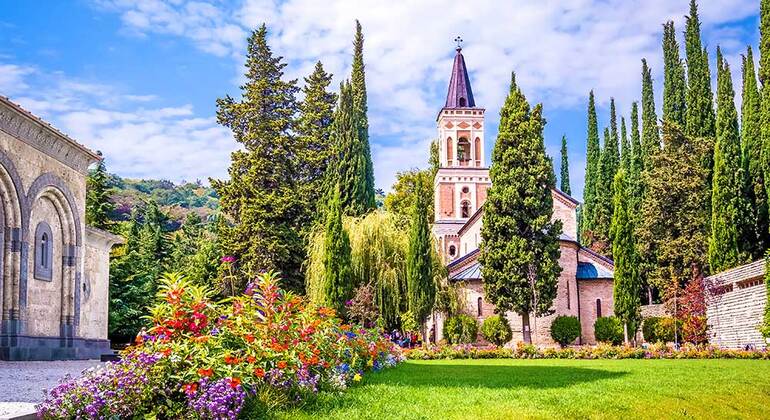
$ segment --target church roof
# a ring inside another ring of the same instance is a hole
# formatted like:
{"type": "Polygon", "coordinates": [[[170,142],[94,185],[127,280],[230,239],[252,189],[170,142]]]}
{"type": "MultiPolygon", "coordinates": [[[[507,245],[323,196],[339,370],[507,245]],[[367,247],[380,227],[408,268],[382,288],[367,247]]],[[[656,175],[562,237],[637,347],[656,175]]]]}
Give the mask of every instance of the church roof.
{"type": "Polygon", "coordinates": [[[588,262],[578,262],[576,274],[576,279],[610,279],[614,278],[614,273],[599,264],[595,264],[588,262]]]}
{"type": "Polygon", "coordinates": [[[463,55],[461,54],[462,49],[458,46],[454,62],[450,81],[445,106],[445,108],[455,108],[476,107],[472,91],[470,82],[463,55]]]}

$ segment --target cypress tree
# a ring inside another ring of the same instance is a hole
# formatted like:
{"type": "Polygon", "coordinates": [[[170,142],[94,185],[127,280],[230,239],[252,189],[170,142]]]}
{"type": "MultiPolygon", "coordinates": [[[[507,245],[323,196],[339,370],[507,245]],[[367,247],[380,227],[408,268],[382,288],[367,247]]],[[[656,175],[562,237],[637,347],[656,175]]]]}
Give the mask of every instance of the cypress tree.
{"type": "Polygon", "coordinates": [[[328,166],[331,160],[333,149],[330,139],[334,109],[338,96],[328,90],[332,76],[324,70],[322,63],[318,60],[313,71],[309,76],[304,78],[305,84],[302,90],[304,97],[303,101],[299,105],[299,117],[297,123],[297,132],[302,146],[297,160],[301,165],[299,174],[301,181],[298,185],[301,189],[298,193],[307,199],[310,207],[316,209],[315,214],[322,214],[322,206],[328,187],[326,178],[328,166]]]}
{"type": "MultiPolygon", "coordinates": [[[[770,180],[770,89],[767,88],[770,83],[770,0],[761,0],[760,5],[760,33],[759,48],[760,54],[758,74],[760,85],[760,96],[761,106],[760,117],[762,150],[761,155],[762,173],[765,180],[770,180]]],[[[765,182],[765,196],[768,197],[768,213],[770,213],[770,182],[765,182]]],[[[761,233],[767,235],[769,231],[766,230],[761,233]]],[[[764,222],[770,224],[766,219],[764,222]]]]}
{"type": "Polygon", "coordinates": [[[715,149],[712,193],[711,236],[709,244],[709,262],[713,272],[720,272],[738,265],[747,259],[742,249],[749,244],[742,243],[743,229],[752,224],[746,218],[748,207],[744,193],[744,178],[742,166],[737,112],[734,103],[734,94],[729,64],[724,61],[719,47],[717,53],[717,133],[715,149]]]}
{"type": "Polygon", "coordinates": [[[629,336],[633,337],[641,320],[640,297],[641,289],[635,250],[633,221],[630,212],[628,190],[624,170],[620,170],[613,181],[614,203],[614,211],[612,220],[611,233],[615,271],[615,278],[613,294],[614,312],[624,325],[624,334],[625,342],[629,343],[629,336]]]}
{"type": "Polygon", "coordinates": [[[599,162],[601,154],[594,94],[592,89],[589,95],[588,109],[587,114],[587,143],[586,160],[585,183],[583,198],[584,203],[581,210],[581,235],[584,242],[589,243],[590,241],[589,237],[594,228],[593,223],[593,213],[596,202],[597,194],[597,185],[599,181],[599,162]]]}
{"type": "Polygon", "coordinates": [[[569,195],[571,195],[570,179],[569,172],[569,167],[567,145],[567,140],[566,135],[563,135],[561,145],[561,157],[560,180],[560,190],[569,195]]]}
{"type": "Polygon", "coordinates": [[[482,238],[480,255],[485,295],[495,306],[498,313],[514,311],[522,316],[524,342],[531,343],[530,315],[541,316],[549,314],[557,291],[558,278],[562,268],[558,264],[560,251],[558,238],[561,232],[561,221],[552,221],[553,205],[551,190],[555,185],[555,177],[544,147],[542,105],[531,108],[512,76],[510,92],[500,112],[501,117],[497,140],[494,147],[490,177],[492,184],[488,192],[481,233],[482,238]]]}
{"type": "Polygon", "coordinates": [[[646,59],[642,59],[642,123],[641,153],[642,167],[643,169],[649,166],[651,158],[660,150],[660,139],[654,100],[653,84],[651,74],[651,70],[647,64],[646,59]]]}
{"type": "Polygon", "coordinates": [[[770,243],[770,238],[768,220],[768,203],[762,167],[762,138],[761,115],[761,99],[757,84],[752,48],[748,46],[746,55],[742,57],[742,75],[743,79],[742,88],[741,135],[743,167],[747,180],[746,190],[754,213],[754,231],[751,237],[744,239],[749,243],[757,242],[752,252],[753,259],[761,258],[765,249],[770,243]]]}
{"type": "Polygon", "coordinates": [[[620,139],[621,159],[621,163],[620,167],[624,170],[627,175],[630,174],[632,157],[631,154],[631,150],[627,135],[627,130],[625,118],[621,116],[621,135],[620,139]]]}
{"type": "Polygon", "coordinates": [[[335,309],[339,314],[344,314],[345,304],[352,296],[353,290],[351,268],[351,250],[349,237],[342,224],[342,213],[339,190],[333,187],[333,194],[326,216],[324,251],[324,300],[326,305],[335,309]]]}
{"type": "Polygon", "coordinates": [[[220,198],[220,207],[228,223],[222,223],[219,235],[225,255],[235,256],[238,276],[235,286],[244,286],[257,272],[273,270],[282,272],[284,288],[300,292],[304,291],[304,283],[301,266],[305,258],[305,245],[302,234],[311,224],[314,217],[313,208],[306,198],[297,193],[301,182],[298,156],[302,154],[303,144],[296,134],[296,115],[298,108],[295,96],[298,91],[295,80],[284,80],[283,70],[286,65],[281,56],[275,56],[267,43],[267,28],[263,25],[248,38],[245,81],[241,88],[242,98],[237,100],[229,96],[217,100],[217,118],[219,123],[231,130],[235,139],[243,147],[231,154],[230,179],[225,181],[212,180],[212,184],[220,198]]]}
{"type": "Polygon", "coordinates": [[[614,156],[617,149],[617,143],[612,141],[614,140],[609,128],[605,128],[604,133],[604,148],[601,154],[599,179],[596,204],[593,214],[593,242],[590,247],[600,253],[610,256],[612,251],[610,236],[610,226],[613,213],[613,202],[612,185],[614,177],[617,172],[617,163],[614,156]]]}
{"type": "Polygon", "coordinates": [[[759,49],[760,55],[758,75],[759,81],[763,89],[770,81],[770,0],[760,0],[760,32],[759,49]]]}
{"type": "Polygon", "coordinates": [[[363,50],[364,38],[360,22],[356,19],[356,31],[354,41],[354,50],[352,66],[351,82],[353,109],[356,115],[354,119],[357,125],[359,133],[358,140],[361,144],[360,146],[362,155],[364,184],[363,197],[365,205],[364,213],[372,209],[376,208],[374,178],[369,137],[367,93],[365,77],[365,67],[363,57],[363,50]]]}
{"type": "MultiPolygon", "coordinates": [[[[702,45],[699,20],[696,1],[690,0],[690,13],[687,19],[685,34],[685,48],[687,64],[687,79],[688,85],[686,99],[686,122],[685,133],[694,138],[705,137],[713,138],[715,134],[715,116],[713,106],[713,96],[710,83],[710,73],[708,63],[708,56],[702,45]]],[[[711,168],[711,151],[707,151],[703,158],[707,169],[711,168]]]]}
{"type": "Polygon", "coordinates": [[[685,72],[683,64],[679,54],[679,46],[677,41],[673,20],[664,24],[663,44],[664,66],[663,109],[662,118],[667,121],[678,124],[682,127],[685,128],[686,104],[686,92],[687,88],[685,78],[685,72]]]}
{"type": "MultiPolygon", "coordinates": [[[[610,159],[613,180],[615,174],[617,171],[620,164],[619,139],[618,131],[617,116],[614,98],[611,98],[610,105],[610,134],[609,141],[610,139],[609,147],[605,140],[605,152],[609,151],[611,160],[610,159]]],[[[611,188],[612,181],[610,181],[610,190],[611,188]]]]}
{"type": "MultiPolygon", "coordinates": [[[[432,311],[435,300],[436,289],[433,276],[431,253],[432,249],[431,236],[428,218],[428,204],[424,196],[420,194],[416,194],[412,210],[409,243],[406,265],[407,274],[408,307],[420,325],[423,323],[432,311]]],[[[421,177],[417,181],[417,191],[425,189],[421,177]]]]}
{"type": "MultiPolygon", "coordinates": [[[[110,230],[113,226],[110,215],[114,209],[114,205],[110,199],[109,175],[107,172],[104,159],[100,159],[94,169],[90,170],[87,179],[86,204],[86,223],[90,226],[105,230],[110,230]]],[[[102,156],[101,152],[97,152],[98,156],[102,156]]]]}
{"type": "Polygon", "coordinates": [[[630,204],[632,217],[636,218],[638,214],[641,201],[642,190],[641,173],[643,168],[641,143],[639,126],[638,103],[633,101],[631,112],[630,158],[629,184],[630,204]]]}

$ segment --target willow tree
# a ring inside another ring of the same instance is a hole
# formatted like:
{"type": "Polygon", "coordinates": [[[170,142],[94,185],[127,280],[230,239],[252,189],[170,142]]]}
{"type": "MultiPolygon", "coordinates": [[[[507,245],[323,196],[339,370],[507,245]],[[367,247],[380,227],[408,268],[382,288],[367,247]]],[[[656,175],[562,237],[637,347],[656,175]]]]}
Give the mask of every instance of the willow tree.
{"type": "Polygon", "coordinates": [[[482,239],[480,255],[485,295],[495,305],[497,312],[514,311],[522,316],[524,342],[531,343],[530,316],[542,316],[550,313],[552,304],[556,296],[558,279],[561,269],[558,263],[560,253],[558,237],[561,232],[561,221],[552,222],[553,206],[551,191],[555,182],[551,161],[544,150],[542,104],[532,109],[512,76],[510,91],[500,112],[501,119],[493,153],[490,177],[492,184],[488,192],[481,233],[482,239]]]}

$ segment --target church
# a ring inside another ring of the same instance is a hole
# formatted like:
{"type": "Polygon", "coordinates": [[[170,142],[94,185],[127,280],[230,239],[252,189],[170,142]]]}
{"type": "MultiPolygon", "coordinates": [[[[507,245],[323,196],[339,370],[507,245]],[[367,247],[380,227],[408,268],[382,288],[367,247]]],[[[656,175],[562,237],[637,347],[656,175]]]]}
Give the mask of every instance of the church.
{"type": "MultiPolygon", "coordinates": [[[[433,232],[447,267],[450,282],[458,284],[466,312],[480,322],[494,314],[494,306],[485,300],[482,274],[478,256],[484,204],[491,182],[484,154],[485,109],[476,105],[462,50],[457,46],[446,101],[437,118],[440,165],[434,180],[434,203],[435,216],[433,232]]],[[[557,296],[552,307],[553,315],[536,318],[531,314],[532,340],[534,344],[551,346],[557,344],[550,337],[550,325],[555,317],[561,315],[577,316],[580,321],[583,333],[575,344],[595,344],[593,324],[598,317],[613,315],[613,261],[581,246],[578,239],[577,209],[580,202],[560,191],[553,188],[553,219],[562,221],[563,231],[560,237],[560,265],[562,270],[558,283],[557,296]]],[[[507,316],[513,332],[512,344],[523,341],[522,322],[520,315],[508,312],[507,316]]],[[[428,321],[438,341],[442,338],[443,316],[437,314],[428,321]]]]}
{"type": "Polygon", "coordinates": [[[93,359],[111,351],[108,339],[109,261],[111,246],[123,242],[120,237],[85,224],[86,183],[89,166],[102,158],[7,98],[0,96],[0,236],[0,309],[0,360],[44,360],[93,359]]]}

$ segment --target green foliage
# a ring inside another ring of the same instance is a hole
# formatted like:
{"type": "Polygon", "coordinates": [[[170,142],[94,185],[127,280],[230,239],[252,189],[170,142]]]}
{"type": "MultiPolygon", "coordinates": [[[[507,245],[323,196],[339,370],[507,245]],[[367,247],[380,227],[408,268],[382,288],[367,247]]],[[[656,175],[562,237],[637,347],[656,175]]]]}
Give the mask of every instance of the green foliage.
{"type": "Polygon", "coordinates": [[[503,316],[498,314],[489,317],[484,320],[481,326],[481,334],[486,340],[500,347],[511,340],[512,336],[512,332],[508,320],[503,316]]]}
{"type": "MultiPolygon", "coordinates": [[[[713,138],[715,134],[715,115],[713,105],[713,95],[711,89],[711,80],[707,53],[701,42],[700,23],[696,1],[690,0],[690,10],[689,15],[686,19],[685,44],[688,89],[686,99],[686,134],[694,138],[713,138]]],[[[702,155],[703,163],[706,168],[711,168],[710,154],[713,150],[713,143],[712,148],[704,150],[702,155]]]]}
{"type": "Polygon", "coordinates": [[[683,64],[679,54],[679,45],[676,39],[676,34],[673,21],[669,21],[664,24],[663,45],[664,67],[663,106],[662,118],[667,121],[673,124],[677,124],[681,128],[685,128],[686,106],[686,94],[687,88],[685,78],[685,72],[683,64]]]}
{"type": "Polygon", "coordinates": [[[620,139],[621,161],[620,169],[624,170],[626,174],[630,174],[631,172],[632,152],[628,138],[625,117],[621,117],[621,135],[620,139]]]}
{"type": "Polygon", "coordinates": [[[642,171],[643,167],[641,141],[639,127],[639,123],[638,106],[637,102],[633,102],[631,112],[630,156],[630,169],[627,173],[629,186],[629,204],[631,215],[634,220],[638,219],[639,210],[641,205],[643,188],[642,177],[642,171]]]}
{"type": "Polygon", "coordinates": [[[753,238],[746,238],[748,244],[756,243],[751,251],[754,259],[761,257],[764,251],[770,244],[770,226],[767,194],[765,188],[765,179],[762,167],[762,153],[761,96],[758,89],[753,56],[751,47],[747,47],[747,53],[742,58],[742,75],[743,79],[742,90],[741,128],[742,160],[742,165],[747,177],[746,195],[750,201],[750,205],[753,210],[753,238]]]}
{"type": "Polygon", "coordinates": [[[611,233],[614,261],[615,265],[613,298],[615,314],[626,328],[627,337],[624,333],[624,338],[633,337],[641,318],[640,299],[641,286],[639,276],[634,237],[634,227],[629,208],[628,188],[624,171],[620,171],[616,176],[613,184],[614,198],[614,212],[612,220],[611,233]]]}
{"type": "Polygon", "coordinates": [[[766,289],[766,294],[767,298],[766,300],[764,313],[763,322],[760,327],[760,331],[764,338],[770,338],[770,250],[765,257],[765,272],[764,281],[766,289]]]}
{"type": "Polygon", "coordinates": [[[651,71],[647,64],[646,59],[642,59],[642,103],[641,101],[642,114],[641,118],[642,122],[642,133],[640,150],[641,154],[642,169],[651,166],[651,161],[653,157],[660,149],[660,136],[655,108],[653,86],[651,71]]]}
{"type": "Polygon", "coordinates": [[[368,128],[369,128],[367,112],[368,112],[366,83],[365,78],[365,67],[363,57],[363,50],[364,38],[360,22],[356,19],[356,31],[353,45],[354,49],[351,78],[352,107],[354,116],[353,120],[358,128],[359,155],[355,157],[359,159],[362,165],[362,172],[357,175],[363,178],[363,187],[361,198],[364,211],[353,215],[363,214],[366,210],[375,209],[373,164],[371,157],[368,128]]]}
{"type": "Polygon", "coordinates": [[[569,163],[567,147],[567,140],[566,135],[563,135],[561,145],[561,149],[560,151],[561,155],[560,178],[560,190],[567,194],[567,195],[571,195],[570,179],[569,170],[569,163]]]}
{"type": "Polygon", "coordinates": [[[550,328],[550,333],[553,340],[560,344],[561,347],[568,346],[581,336],[582,330],[579,319],[575,316],[566,316],[562,315],[556,317],[553,321],[550,328]]]}
{"type": "Polygon", "coordinates": [[[601,154],[600,165],[599,183],[597,185],[597,196],[596,205],[593,212],[593,233],[592,242],[585,245],[604,255],[611,257],[612,248],[610,234],[610,228],[613,211],[613,207],[612,184],[618,168],[617,153],[617,144],[613,139],[610,129],[605,128],[604,135],[604,149],[601,154]]]}
{"type": "MultiPolygon", "coordinates": [[[[427,203],[424,196],[418,195],[413,204],[406,267],[408,307],[420,325],[432,311],[435,302],[436,290],[435,280],[433,274],[432,253],[435,252],[432,241],[432,237],[427,216],[428,212],[427,203]]],[[[424,190],[423,181],[419,180],[416,185],[416,190],[420,191],[424,190]]]]}
{"type": "Polygon", "coordinates": [[[653,157],[643,175],[645,190],[639,222],[636,228],[637,247],[648,281],[667,293],[676,293],[683,284],[704,272],[707,263],[708,225],[709,214],[704,205],[709,199],[707,171],[701,164],[700,157],[705,146],[703,139],[694,140],[683,134],[679,127],[663,122],[664,148],[653,157]]]}
{"type": "Polygon", "coordinates": [[[597,186],[599,179],[600,146],[596,110],[593,90],[589,95],[588,110],[587,112],[588,116],[586,164],[585,181],[585,186],[583,195],[584,203],[581,209],[581,236],[584,242],[589,242],[587,237],[592,235],[594,229],[593,222],[593,215],[596,204],[597,196],[597,186]]]}
{"type": "Polygon", "coordinates": [[[550,159],[546,156],[543,138],[542,106],[538,105],[532,110],[512,76],[510,92],[500,112],[501,117],[498,135],[493,152],[490,178],[492,182],[485,205],[481,234],[482,238],[480,259],[484,281],[485,296],[500,312],[512,310],[523,316],[524,326],[528,329],[530,312],[540,316],[549,313],[556,294],[558,277],[561,271],[558,261],[560,253],[558,237],[561,232],[561,221],[551,221],[553,210],[551,190],[556,184],[550,159]]]}
{"type": "MultiPolygon", "coordinates": [[[[104,161],[103,159],[97,162],[95,169],[90,170],[87,178],[86,197],[86,224],[104,230],[111,230],[113,223],[110,217],[114,209],[114,205],[110,198],[109,173],[108,175],[104,161]]],[[[97,153],[101,156],[101,152],[97,153]]]]}
{"type": "Polygon", "coordinates": [[[642,333],[645,341],[649,343],[656,343],[660,342],[664,343],[673,342],[675,338],[675,331],[674,326],[676,325],[674,319],[670,317],[650,317],[644,319],[642,326],[642,333]]]}
{"type": "Polygon", "coordinates": [[[396,183],[392,186],[392,191],[387,194],[385,198],[384,205],[385,210],[402,216],[409,217],[417,197],[425,201],[426,205],[427,218],[430,221],[434,220],[434,200],[433,181],[434,175],[430,169],[425,170],[413,169],[396,173],[396,183]]]}
{"type": "Polygon", "coordinates": [[[445,322],[443,328],[443,336],[450,344],[463,344],[472,343],[477,340],[478,330],[478,323],[475,318],[465,314],[461,314],[448,318],[445,322]]]}
{"type": "Polygon", "coordinates": [[[613,316],[608,316],[606,317],[601,317],[597,318],[594,324],[594,329],[595,337],[598,342],[611,344],[614,345],[618,345],[622,343],[624,338],[622,322],[619,319],[613,316]]]}
{"type": "Polygon", "coordinates": [[[324,296],[323,301],[326,306],[333,308],[340,314],[344,313],[346,305],[345,304],[352,296],[353,287],[351,271],[351,249],[348,235],[343,227],[341,211],[341,206],[338,192],[333,196],[332,201],[328,207],[325,235],[324,276],[324,296]]]}
{"type": "Polygon", "coordinates": [[[410,333],[417,332],[421,326],[416,319],[414,314],[411,311],[407,311],[400,314],[400,318],[401,330],[406,333],[410,333]]]}
{"type": "Polygon", "coordinates": [[[746,232],[753,228],[751,220],[749,204],[745,195],[745,176],[741,159],[741,147],[739,135],[738,118],[734,103],[734,94],[729,66],[723,59],[720,49],[717,49],[717,78],[718,82],[717,103],[718,112],[716,122],[717,133],[714,158],[711,210],[711,234],[708,253],[711,270],[716,273],[737,266],[749,259],[744,251],[749,245],[746,232]]]}
{"type": "Polygon", "coordinates": [[[232,153],[228,180],[212,180],[212,184],[220,197],[221,211],[227,222],[221,224],[219,234],[223,251],[237,259],[237,287],[243,287],[252,276],[263,271],[276,270],[281,272],[288,290],[303,291],[301,265],[305,258],[303,234],[309,227],[315,216],[313,210],[316,204],[308,201],[309,197],[298,193],[303,182],[301,174],[307,172],[300,167],[308,162],[294,158],[304,154],[305,143],[296,134],[296,115],[298,108],[295,96],[298,91],[295,80],[285,81],[283,71],[286,64],[281,56],[274,56],[267,42],[267,28],[263,25],[248,38],[245,81],[241,88],[242,97],[239,101],[229,96],[217,100],[217,118],[219,123],[230,129],[241,148],[232,153]]]}

